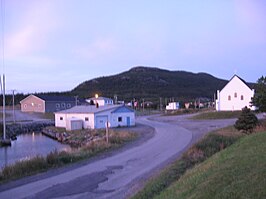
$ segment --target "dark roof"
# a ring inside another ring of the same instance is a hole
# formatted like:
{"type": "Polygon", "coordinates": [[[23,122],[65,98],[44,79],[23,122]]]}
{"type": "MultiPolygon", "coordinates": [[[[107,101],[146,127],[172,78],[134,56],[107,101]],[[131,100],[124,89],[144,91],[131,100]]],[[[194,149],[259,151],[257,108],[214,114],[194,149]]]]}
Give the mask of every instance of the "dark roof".
{"type": "Polygon", "coordinates": [[[45,95],[35,95],[35,96],[44,100],[45,101],[62,101],[75,102],[75,98],[73,97],[65,96],[61,96],[45,95]]]}

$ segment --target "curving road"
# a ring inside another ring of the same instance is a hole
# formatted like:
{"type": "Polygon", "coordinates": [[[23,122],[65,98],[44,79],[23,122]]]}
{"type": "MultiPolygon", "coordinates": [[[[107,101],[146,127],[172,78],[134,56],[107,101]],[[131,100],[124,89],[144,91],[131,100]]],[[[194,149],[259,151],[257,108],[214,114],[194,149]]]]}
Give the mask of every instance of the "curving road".
{"type": "Polygon", "coordinates": [[[109,157],[104,158],[76,168],[51,176],[47,176],[32,182],[15,185],[6,185],[0,189],[0,199],[11,198],[70,198],[80,199],[91,198],[125,198],[135,190],[131,189],[146,175],[170,159],[179,155],[193,142],[212,129],[219,128],[233,123],[234,120],[219,121],[214,126],[212,120],[209,124],[205,122],[199,134],[196,134],[200,128],[201,124],[197,122],[189,120],[186,117],[180,116],[178,117],[157,117],[150,120],[146,117],[137,118],[137,122],[145,125],[152,126],[155,130],[155,134],[152,138],[140,145],[131,148],[127,150],[109,157]]]}

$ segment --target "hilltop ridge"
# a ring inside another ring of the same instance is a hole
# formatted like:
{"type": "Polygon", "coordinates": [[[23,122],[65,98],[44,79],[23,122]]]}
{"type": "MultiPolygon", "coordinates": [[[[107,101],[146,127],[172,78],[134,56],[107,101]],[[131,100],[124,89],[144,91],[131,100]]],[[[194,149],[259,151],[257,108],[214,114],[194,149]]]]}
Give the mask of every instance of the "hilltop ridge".
{"type": "Polygon", "coordinates": [[[174,98],[182,100],[187,100],[201,97],[212,98],[217,89],[221,89],[228,81],[220,79],[206,73],[195,73],[183,71],[173,71],[162,69],[155,67],[136,66],[124,72],[115,75],[91,79],[80,84],[71,91],[72,94],[78,95],[81,97],[86,97],[93,96],[97,93],[103,96],[110,97],[117,95],[119,99],[127,100],[144,98],[152,101],[157,100],[161,97],[168,98],[174,98]]]}

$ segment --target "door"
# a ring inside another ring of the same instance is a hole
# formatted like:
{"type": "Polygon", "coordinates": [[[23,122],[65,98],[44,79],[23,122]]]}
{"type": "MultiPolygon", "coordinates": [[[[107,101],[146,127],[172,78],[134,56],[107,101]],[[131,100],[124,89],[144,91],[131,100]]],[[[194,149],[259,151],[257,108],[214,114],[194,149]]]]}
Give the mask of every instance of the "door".
{"type": "Polygon", "coordinates": [[[130,117],[127,117],[127,126],[130,126],[130,117]]]}
{"type": "Polygon", "coordinates": [[[108,116],[96,116],[96,124],[95,128],[105,128],[106,126],[105,125],[108,120],[108,116]]]}

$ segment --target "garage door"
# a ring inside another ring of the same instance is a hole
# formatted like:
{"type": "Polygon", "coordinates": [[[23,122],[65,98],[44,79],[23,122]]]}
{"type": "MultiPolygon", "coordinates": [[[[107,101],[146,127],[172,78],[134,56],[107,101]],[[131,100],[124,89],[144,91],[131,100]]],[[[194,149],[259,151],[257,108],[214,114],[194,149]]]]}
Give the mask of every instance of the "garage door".
{"type": "Polygon", "coordinates": [[[96,128],[105,128],[105,125],[108,119],[108,116],[96,116],[96,128]]]}

